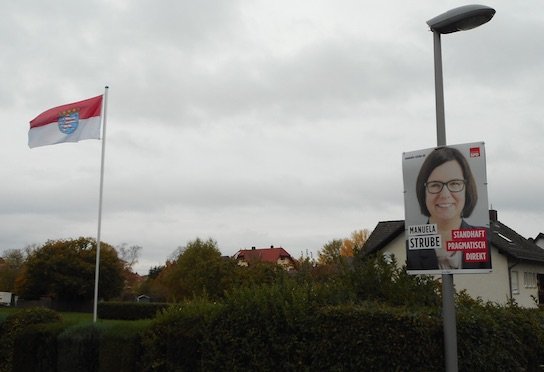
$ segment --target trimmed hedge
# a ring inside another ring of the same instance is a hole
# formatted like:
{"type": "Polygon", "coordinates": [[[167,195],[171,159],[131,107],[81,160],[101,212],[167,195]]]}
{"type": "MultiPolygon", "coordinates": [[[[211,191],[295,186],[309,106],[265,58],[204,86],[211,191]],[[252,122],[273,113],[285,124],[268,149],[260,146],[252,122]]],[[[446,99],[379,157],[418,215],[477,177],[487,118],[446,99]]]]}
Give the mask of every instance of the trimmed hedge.
{"type": "Polygon", "coordinates": [[[20,333],[30,326],[35,324],[60,322],[61,318],[59,314],[52,310],[44,308],[32,308],[15,312],[7,316],[4,321],[0,324],[0,333],[2,336],[0,344],[0,371],[3,372],[12,370],[16,340],[20,333]]]}
{"type": "MultiPolygon", "coordinates": [[[[369,303],[360,305],[316,306],[310,294],[305,295],[294,288],[281,292],[271,287],[245,291],[227,298],[223,305],[198,305],[199,311],[191,304],[169,309],[165,316],[155,319],[147,335],[146,364],[149,370],[260,370],[401,370],[440,371],[444,369],[443,330],[442,319],[438,310],[399,308],[377,303],[369,303]]],[[[457,325],[459,362],[460,370],[467,371],[496,370],[537,370],[544,361],[544,314],[541,310],[480,304],[476,306],[459,308],[457,325]]]]}
{"type": "Polygon", "coordinates": [[[73,371],[84,372],[93,372],[98,370],[99,334],[99,329],[100,325],[96,325],[92,323],[86,323],[73,326],[66,329],[58,336],[58,363],[57,367],[59,372],[69,372],[73,371]]]}
{"type": "Polygon", "coordinates": [[[151,319],[158,315],[156,314],[170,305],[166,303],[147,303],[125,302],[100,302],[97,306],[97,314],[99,319],[130,320],[151,319]]]}
{"type": "MultiPolygon", "coordinates": [[[[88,323],[71,326],[61,323],[26,325],[18,329],[14,342],[13,362],[0,359],[1,371],[149,371],[284,370],[339,370],[444,371],[442,318],[437,309],[414,309],[394,307],[378,303],[321,306],[312,291],[302,287],[286,287],[280,285],[241,290],[228,295],[224,303],[218,304],[203,300],[171,306],[163,311],[153,320],[88,323]]],[[[544,311],[537,309],[522,309],[518,307],[476,303],[458,305],[457,322],[459,369],[463,371],[499,370],[506,371],[521,370],[536,371],[544,361],[544,311]]],[[[0,328],[7,330],[3,321],[0,328]]]]}
{"type": "Polygon", "coordinates": [[[489,303],[481,306],[471,306],[458,311],[457,322],[459,369],[465,371],[499,370],[518,371],[529,371],[542,370],[538,367],[544,363],[544,316],[542,310],[517,308],[516,306],[502,307],[489,303]]]}
{"type": "Polygon", "coordinates": [[[38,324],[30,326],[22,330],[15,339],[13,365],[12,370],[22,372],[26,371],[31,372],[38,371],[45,372],[49,371],[53,372],[57,371],[58,350],[57,339],[58,335],[65,329],[64,323],[53,323],[51,324],[38,324]]]}
{"type": "Polygon", "coordinates": [[[222,309],[212,319],[202,347],[206,352],[202,359],[203,370],[211,371],[216,370],[303,370],[311,366],[312,355],[313,329],[315,329],[315,315],[319,308],[319,296],[309,287],[294,285],[287,283],[251,288],[242,288],[228,295],[222,309]]]}
{"type": "Polygon", "coordinates": [[[194,301],[189,303],[174,305],[163,311],[152,323],[151,328],[143,335],[143,345],[145,352],[143,370],[150,371],[197,371],[202,370],[201,364],[204,357],[209,352],[203,348],[204,340],[213,334],[211,325],[214,319],[221,310],[222,305],[201,301],[194,301]]]}
{"type": "Polygon", "coordinates": [[[443,354],[442,325],[438,318],[425,313],[415,312],[373,304],[369,306],[343,306],[323,309],[318,312],[314,325],[313,334],[311,369],[320,370],[337,370],[438,371],[443,368],[443,354]]]}
{"type": "Polygon", "coordinates": [[[441,325],[440,320],[434,316],[376,305],[363,306],[348,305],[316,309],[315,312],[293,314],[288,311],[276,312],[274,308],[263,312],[258,310],[250,314],[242,314],[232,308],[225,308],[212,325],[213,334],[205,340],[203,349],[211,352],[203,355],[203,369],[208,371],[219,370],[341,370],[400,370],[437,371],[443,367],[441,325]]]}
{"type": "Polygon", "coordinates": [[[149,321],[132,321],[128,322],[103,323],[95,324],[89,323],[68,327],[65,323],[43,324],[34,325],[27,327],[20,332],[15,339],[14,355],[12,367],[6,366],[6,371],[98,371],[141,371],[142,343],[142,335],[149,327],[149,321]]]}
{"type": "Polygon", "coordinates": [[[140,371],[144,370],[142,365],[144,352],[143,347],[143,339],[145,332],[149,329],[150,321],[119,321],[114,323],[109,324],[100,328],[99,349],[99,357],[98,359],[99,371],[110,372],[110,371],[123,372],[127,372],[140,371]]]}

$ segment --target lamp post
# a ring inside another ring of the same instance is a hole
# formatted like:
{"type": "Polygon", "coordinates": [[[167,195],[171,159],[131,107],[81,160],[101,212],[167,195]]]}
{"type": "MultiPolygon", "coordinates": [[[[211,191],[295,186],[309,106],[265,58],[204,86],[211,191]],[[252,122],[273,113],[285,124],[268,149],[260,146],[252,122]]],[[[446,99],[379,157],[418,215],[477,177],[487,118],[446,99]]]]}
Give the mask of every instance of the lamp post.
{"type": "MultiPolygon", "coordinates": [[[[429,20],[427,23],[433,33],[434,50],[435,90],[436,112],[437,146],[446,146],[445,119],[441,43],[441,34],[445,34],[472,29],[490,21],[495,14],[495,10],[489,7],[481,5],[467,5],[452,9],[429,20]]],[[[442,296],[444,331],[445,363],[446,371],[450,372],[458,371],[457,344],[456,319],[454,297],[453,274],[442,274],[442,296]]]]}

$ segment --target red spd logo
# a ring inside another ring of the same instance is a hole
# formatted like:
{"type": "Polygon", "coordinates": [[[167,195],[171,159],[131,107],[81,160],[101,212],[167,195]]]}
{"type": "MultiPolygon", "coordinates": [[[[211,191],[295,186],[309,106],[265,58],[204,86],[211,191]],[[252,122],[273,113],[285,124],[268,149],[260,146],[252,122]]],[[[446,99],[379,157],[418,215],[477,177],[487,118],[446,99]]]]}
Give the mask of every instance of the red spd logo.
{"type": "Polygon", "coordinates": [[[470,156],[471,158],[476,157],[480,157],[480,148],[478,147],[474,147],[470,148],[470,156]]]}

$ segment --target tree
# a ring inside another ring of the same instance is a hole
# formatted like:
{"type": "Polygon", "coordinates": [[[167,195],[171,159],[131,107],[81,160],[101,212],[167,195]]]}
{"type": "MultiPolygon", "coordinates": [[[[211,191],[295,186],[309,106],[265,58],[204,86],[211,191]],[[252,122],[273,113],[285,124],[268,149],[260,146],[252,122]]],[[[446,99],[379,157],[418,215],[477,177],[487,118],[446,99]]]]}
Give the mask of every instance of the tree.
{"type": "Polygon", "coordinates": [[[140,294],[144,294],[148,295],[153,298],[154,301],[165,301],[168,296],[168,288],[166,288],[159,278],[159,276],[166,266],[164,265],[160,265],[158,266],[154,266],[149,269],[148,274],[144,282],[142,282],[139,288],[140,294]]]}
{"type": "MultiPolygon", "coordinates": [[[[60,301],[83,301],[92,299],[94,292],[96,251],[96,241],[91,238],[81,237],[77,239],[59,240],[50,240],[30,253],[25,262],[16,280],[16,291],[22,298],[38,298],[42,296],[47,296],[60,301]]],[[[101,243],[100,258],[99,287],[99,297],[109,299],[118,296],[123,287],[123,266],[114,248],[106,243],[101,243]]]]}
{"type": "Polygon", "coordinates": [[[164,270],[165,266],[164,265],[160,265],[158,266],[154,266],[149,269],[148,276],[149,279],[154,279],[158,277],[160,273],[164,270]]]}
{"type": "Polygon", "coordinates": [[[128,246],[127,242],[117,246],[116,249],[118,253],[119,258],[123,261],[128,269],[132,270],[134,266],[138,261],[140,253],[143,248],[141,246],[137,245],[128,246]]]}
{"type": "Polygon", "coordinates": [[[272,284],[276,282],[281,281],[288,276],[287,271],[281,266],[275,263],[269,262],[256,261],[247,266],[240,266],[236,264],[234,270],[234,281],[231,283],[233,287],[242,287],[272,284]]]}
{"type": "Polygon", "coordinates": [[[342,247],[340,251],[340,255],[346,257],[352,257],[362,252],[364,244],[370,235],[370,231],[367,229],[363,229],[361,230],[357,230],[352,232],[351,237],[344,239],[342,247]]]}
{"type": "Polygon", "coordinates": [[[121,297],[122,300],[130,300],[136,298],[139,294],[141,285],[140,276],[133,271],[133,266],[137,263],[140,252],[143,248],[137,245],[128,246],[126,242],[116,247],[116,251],[123,266],[123,278],[124,286],[121,297]]]}
{"type": "Polygon", "coordinates": [[[397,306],[439,306],[440,300],[438,293],[440,287],[437,280],[428,275],[418,276],[407,274],[406,267],[399,267],[395,257],[386,257],[380,254],[374,254],[370,255],[359,255],[354,257],[353,264],[353,270],[347,273],[346,277],[349,290],[354,292],[358,301],[376,301],[385,302],[397,306]]]}
{"type": "Polygon", "coordinates": [[[217,246],[217,242],[210,238],[205,241],[198,238],[196,240],[189,242],[175,261],[168,263],[159,275],[157,279],[169,288],[169,296],[171,300],[175,299],[178,300],[195,296],[201,296],[205,295],[215,299],[223,296],[224,292],[229,286],[232,279],[232,270],[234,263],[230,260],[224,260],[217,246]]]}
{"type": "Polygon", "coordinates": [[[330,241],[323,246],[322,250],[319,251],[318,262],[323,265],[331,264],[337,262],[339,258],[343,243],[342,239],[335,239],[330,241]]]}
{"type": "Polygon", "coordinates": [[[321,264],[331,264],[339,261],[341,257],[353,257],[362,252],[364,244],[370,235],[370,231],[367,229],[352,231],[350,238],[340,239],[335,239],[324,245],[322,250],[319,253],[318,262],[321,264]]]}
{"type": "Polygon", "coordinates": [[[20,270],[23,264],[25,257],[23,250],[17,249],[10,249],[3,252],[2,258],[0,266],[0,291],[13,292],[15,285],[15,281],[16,277],[20,270]]]}

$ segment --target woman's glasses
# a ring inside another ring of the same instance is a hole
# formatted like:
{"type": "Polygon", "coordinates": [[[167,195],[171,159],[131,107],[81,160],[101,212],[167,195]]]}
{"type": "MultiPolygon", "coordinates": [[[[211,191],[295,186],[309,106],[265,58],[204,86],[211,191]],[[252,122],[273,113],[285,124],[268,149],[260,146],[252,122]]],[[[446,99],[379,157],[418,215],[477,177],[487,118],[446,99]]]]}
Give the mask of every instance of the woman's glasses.
{"type": "Polygon", "coordinates": [[[443,189],[444,185],[446,186],[449,191],[454,193],[463,191],[466,181],[461,179],[454,179],[446,182],[436,181],[431,181],[424,184],[428,192],[432,194],[436,194],[440,193],[443,189]]]}

